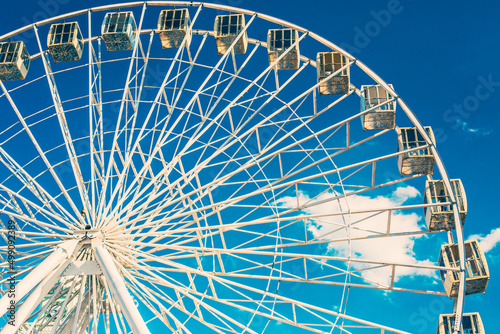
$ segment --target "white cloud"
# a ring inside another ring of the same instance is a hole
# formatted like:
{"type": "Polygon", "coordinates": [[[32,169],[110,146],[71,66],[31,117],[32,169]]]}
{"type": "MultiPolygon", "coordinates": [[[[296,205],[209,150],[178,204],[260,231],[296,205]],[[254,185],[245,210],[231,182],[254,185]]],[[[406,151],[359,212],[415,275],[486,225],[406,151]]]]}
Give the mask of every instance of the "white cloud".
{"type": "Polygon", "coordinates": [[[500,228],[497,228],[492,230],[489,234],[485,236],[481,235],[472,235],[467,239],[470,240],[478,240],[479,243],[482,251],[486,253],[495,247],[500,241],[500,228]]]}
{"type": "Polygon", "coordinates": [[[492,130],[490,130],[483,128],[474,128],[470,127],[468,123],[458,118],[456,122],[461,126],[462,130],[466,132],[484,136],[488,135],[492,133],[492,130]]]}
{"type": "MultiPolygon", "coordinates": [[[[358,240],[353,240],[351,244],[351,257],[363,259],[415,265],[435,265],[430,260],[417,260],[414,250],[415,240],[424,236],[399,236],[358,240]]],[[[349,234],[343,226],[351,223],[350,237],[355,238],[373,235],[373,230],[384,234],[387,229],[388,214],[384,213],[368,219],[373,213],[349,215],[329,216],[309,220],[307,227],[314,237],[320,240],[332,240],[346,238],[349,234]]],[[[354,211],[377,208],[388,208],[398,206],[409,200],[420,196],[419,190],[408,185],[407,187],[399,187],[389,196],[372,197],[359,195],[350,195],[347,200],[343,198],[335,202],[330,201],[304,209],[303,213],[314,215],[328,214],[345,211],[349,208],[354,211]]],[[[416,213],[405,213],[396,211],[391,214],[391,233],[417,231],[423,229],[419,226],[420,218],[416,213]]],[[[386,285],[390,284],[392,269],[389,267],[377,269],[361,271],[362,277],[386,285]]],[[[435,278],[435,272],[431,270],[408,267],[397,267],[395,275],[395,282],[404,276],[425,276],[435,278]]],[[[328,243],[328,253],[332,255],[347,257],[349,253],[349,248],[346,241],[328,243]]],[[[297,208],[297,197],[286,197],[281,199],[279,204],[284,207],[297,208]]],[[[299,192],[299,202],[301,206],[312,200],[305,194],[299,192]]],[[[312,202],[320,202],[334,196],[331,192],[321,195],[312,202]]],[[[363,269],[371,266],[361,263],[353,263],[353,269],[363,269]]]]}
{"type": "Polygon", "coordinates": [[[400,187],[396,189],[393,193],[393,196],[396,203],[400,203],[401,204],[405,202],[407,200],[411,198],[414,198],[420,195],[420,193],[416,188],[409,186],[405,187],[400,187]]]}

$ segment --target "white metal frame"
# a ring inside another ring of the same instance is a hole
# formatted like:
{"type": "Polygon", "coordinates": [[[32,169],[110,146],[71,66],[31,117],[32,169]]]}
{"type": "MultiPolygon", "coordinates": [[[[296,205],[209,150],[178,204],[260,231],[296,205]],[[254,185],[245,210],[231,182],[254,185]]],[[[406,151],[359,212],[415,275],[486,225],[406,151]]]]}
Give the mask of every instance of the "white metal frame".
{"type": "MultiPolygon", "coordinates": [[[[331,242],[349,242],[358,239],[402,236],[391,232],[391,214],[397,210],[409,210],[443,203],[361,210],[346,208],[330,216],[348,216],[350,222],[336,226],[348,234],[345,238],[308,240],[287,238],[279,232],[287,226],[308,218],[322,219],[321,215],[303,215],[304,210],[327,202],[334,203],[352,196],[415,178],[410,176],[379,184],[376,180],[377,166],[389,159],[417,149],[412,149],[338,167],[333,162],[334,157],[385,134],[385,129],[356,142],[351,141],[350,122],[377,107],[361,112],[307,136],[295,138],[300,129],[307,129],[311,120],[325,113],[351,94],[345,95],[318,110],[316,92],[319,85],[354,64],[395,97],[385,103],[397,102],[424,138],[436,161],[437,168],[448,190],[454,211],[460,259],[464,258],[463,236],[456,199],[453,194],[447,172],[433,142],[410,109],[391,87],[360,61],[334,44],[299,26],[262,14],[233,7],[209,3],[177,1],[143,1],[97,7],[54,17],[19,29],[0,37],[1,41],[32,29],[36,35],[40,53],[31,57],[32,61],[41,58],[48,85],[76,186],[73,190],[66,187],[31,129],[33,125],[21,112],[11,96],[15,92],[0,82],[1,97],[8,101],[61,193],[55,196],[40,184],[38,176],[30,173],[31,166],[19,163],[0,146],[0,161],[24,187],[15,190],[0,182],[0,211],[25,224],[19,232],[34,247],[21,259],[34,261],[24,267],[21,273],[33,270],[18,286],[23,295],[35,288],[20,307],[23,320],[28,318],[33,308],[55,283],[71,258],[82,260],[98,259],[105,277],[82,277],[78,298],[82,302],[74,312],[73,333],[92,323],[92,331],[97,332],[98,308],[106,308],[107,332],[112,318],[119,333],[128,331],[120,310],[134,333],[148,333],[147,327],[132,300],[133,294],[172,331],[189,332],[185,324],[172,313],[173,308],[219,332],[223,326],[230,331],[252,331],[249,327],[254,317],[258,316],[317,332],[317,327],[298,320],[297,308],[307,312],[321,324],[348,333],[350,326],[345,321],[396,333],[403,331],[348,316],[343,310],[335,312],[228,279],[245,278],[267,281],[268,288],[274,281],[303,282],[404,291],[412,290],[395,286],[394,274],[398,267],[417,267],[431,270],[442,269],[459,271],[461,277],[459,293],[455,301],[455,334],[460,328],[464,302],[465,272],[462,260],[459,269],[353,259],[349,257],[288,253],[278,249],[331,242]],[[282,84],[275,72],[276,90],[265,89],[265,85],[277,62],[286,56],[286,52],[253,78],[245,81],[246,87],[235,97],[227,101],[225,95],[245,67],[265,43],[248,38],[254,47],[239,67],[233,49],[238,37],[197,88],[190,91],[186,84],[193,69],[200,66],[198,57],[208,36],[214,36],[213,32],[191,29],[203,7],[244,14],[251,17],[239,37],[243,36],[256,17],[303,33],[295,43],[309,36],[351,60],[347,65],[318,82],[290,101],[283,101],[280,94],[313,62],[302,55],[303,65],[282,84]],[[90,160],[90,181],[85,181],[79,162],[82,158],[75,149],[75,139],[68,126],[67,111],[57,88],[56,78],[59,73],[52,70],[38,35],[38,27],[67,18],[88,15],[89,36],[85,41],[88,47],[88,92],[90,160]],[[104,130],[100,40],[91,36],[92,13],[122,8],[141,6],[143,10],[122,96],[110,153],[105,153],[104,138],[109,135],[104,130]],[[142,29],[145,10],[150,6],[199,7],[189,27],[193,34],[204,36],[193,57],[189,48],[178,49],[153,101],[142,100],[154,31],[142,29]],[[365,285],[350,282],[351,277],[362,278],[362,270],[351,269],[351,263],[363,263],[369,270],[386,267],[392,270],[392,282],[388,285],[367,281],[365,285]],[[263,202],[254,208],[269,210],[271,214],[255,219],[248,213],[239,220],[226,225],[222,223],[222,215],[233,208],[246,211],[245,200],[262,196],[263,202]],[[79,248],[89,236],[79,240],[63,241],[72,238],[72,230],[83,230],[86,224],[106,232],[107,249],[95,238],[91,248],[79,248]],[[333,195],[325,199],[318,195],[307,203],[299,203],[298,186],[307,184],[329,185],[333,195]],[[221,187],[239,189],[244,185],[232,177],[246,174],[250,183],[259,184],[259,189],[243,194],[237,190],[224,201],[214,202],[214,192],[221,187]],[[226,247],[226,236],[232,232],[252,233],[249,244],[269,239],[275,243],[243,249],[226,247]],[[344,189],[349,179],[370,168],[372,175],[370,184],[348,194],[333,191],[333,187],[344,189]],[[382,233],[361,229],[365,214],[376,215],[387,214],[387,229],[382,233]],[[333,277],[307,276],[308,264],[322,263],[346,277],[346,281],[335,281],[333,277]],[[285,124],[299,120],[300,126],[282,138],[273,137],[266,143],[260,139],[265,128],[285,129],[285,124]],[[235,320],[215,308],[213,301],[254,314],[248,322],[235,320]],[[293,189],[297,192],[297,206],[278,213],[273,202],[293,189]],[[331,136],[345,130],[346,146],[327,150],[324,135],[331,136]],[[294,151],[303,153],[305,158],[287,169],[281,155],[294,151]],[[249,264],[241,272],[226,270],[223,258],[232,258],[249,264]],[[298,116],[299,108],[311,94],[314,101],[314,113],[307,117],[298,116]],[[187,145],[175,151],[172,161],[166,158],[161,148],[186,139],[187,145]],[[217,289],[232,291],[253,308],[218,296],[217,289]],[[200,170],[220,168],[212,182],[200,183],[200,170]],[[305,276],[292,275],[284,269],[290,261],[299,261],[305,276]],[[201,152],[194,169],[186,168],[181,156],[201,152]],[[221,127],[228,120],[230,132],[218,140],[208,130],[221,127]],[[196,116],[204,120],[195,126],[173,131],[186,119],[196,116]],[[138,122],[137,109],[144,104],[151,105],[142,127],[138,122]],[[278,100],[283,105],[261,118],[257,117],[265,106],[278,100]],[[278,161],[278,177],[263,177],[259,174],[278,161]],[[157,145],[146,152],[139,143],[142,138],[153,138],[157,145]],[[277,229],[263,234],[250,229],[275,223],[277,229]],[[247,119],[238,123],[232,108],[244,108],[247,119]],[[203,259],[212,258],[214,272],[203,270],[203,259]],[[210,324],[203,319],[204,312],[220,320],[220,325],[210,324]],[[87,215],[82,215],[73,198],[76,191],[87,215]],[[184,285],[174,279],[180,271],[187,276],[189,283],[184,285]],[[291,306],[291,318],[281,314],[281,303],[291,306]],[[159,286],[167,287],[176,293],[177,302],[161,290],[159,286]],[[198,290],[199,276],[208,283],[206,292],[198,290]],[[168,257],[159,257],[153,254],[164,249],[174,251],[168,257]],[[147,52],[142,44],[141,34],[150,34],[147,52]],[[258,263],[251,256],[265,256],[273,262],[258,263]],[[152,169],[159,159],[163,165],[162,172],[154,173],[152,169]],[[372,233],[367,237],[351,237],[357,230],[372,233]],[[318,151],[329,152],[315,162],[311,156],[318,151]],[[256,152],[251,152],[246,146],[254,137],[256,152]],[[318,140],[317,148],[305,148],[309,140],[318,140]],[[330,161],[335,167],[325,171],[319,166],[330,161]],[[124,138],[127,148],[122,152],[116,143],[124,138]],[[333,265],[333,261],[348,263],[347,270],[333,265]],[[158,109],[166,106],[170,115],[160,116],[158,109]],[[261,269],[268,270],[268,277],[252,274],[261,269]],[[51,255],[43,247],[60,245],[51,255]],[[197,262],[197,267],[184,265],[181,261],[190,260],[197,262]],[[300,174],[315,168],[319,170],[309,177],[300,174]],[[219,219],[220,226],[207,224],[208,219],[219,219]],[[194,305],[194,311],[184,307],[184,299],[194,305]],[[154,120],[158,129],[148,128],[147,123],[154,120]],[[275,121],[284,112],[290,113],[285,119],[275,121]],[[169,175],[183,175],[172,183],[169,175]],[[254,108],[253,103],[263,98],[265,102],[254,108]],[[57,241],[45,241],[49,232],[57,241]],[[157,268],[152,262],[161,263],[165,268],[157,268]],[[336,184],[329,181],[331,177],[338,177],[336,184]],[[164,214],[166,209],[172,209],[173,215],[164,214]],[[120,267],[119,263],[127,263],[130,267],[120,267]],[[156,214],[164,221],[159,225],[156,214]],[[166,91],[172,85],[178,90],[166,91]],[[106,294],[106,305],[100,303],[106,294]],[[189,101],[180,108],[185,97],[189,101]]],[[[4,296],[0,301],[0,308],[5,311],[8,300],[4,296]]],[[[416,235],[428,232],[408,231],[403,235],[416,235]]],[[[443,294],[435,291],[413,291],[422,293],[443,294]]],[[[354,85],[351,93],[360,91],[354,85]]]]}

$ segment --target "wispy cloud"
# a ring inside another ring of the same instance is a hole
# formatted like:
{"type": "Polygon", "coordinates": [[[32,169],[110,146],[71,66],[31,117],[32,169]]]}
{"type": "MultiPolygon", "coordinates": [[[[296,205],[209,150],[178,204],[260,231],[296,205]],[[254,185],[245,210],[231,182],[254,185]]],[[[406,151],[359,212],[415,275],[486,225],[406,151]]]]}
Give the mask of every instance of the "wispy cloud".
{"type": "Polygon", "coordinates": [[[496,247],[497,244],[500,243],[500,228],[496,228],[491,231],[490,234],[486,235],[487,236],[481,235],[472,235],[467,239],[470,240],[478,240],[478,241],[483,252],[487,252],[491,250],[496,247]]]}
{"type": "Polygon", "coordinates": [[[392,197],[392,201],[398,204],[401,204],[405,202],[409,199],[414,198],[420,196],[420,193],[416,188],[409,186],[405,187],[399,187],[393,192],[392,197]]]}
{"type": "Polygon", "coordinates": [[[456,121],[464,132],[470,133],[479,135],[484,136],[491,134],[493,131],[485,128],[473,128],[469,126],[469,124],[461,119],[457,119],[456,121]]]}
{"type": "MultiPolygon", "coordinates": [[[[500,86],[500,81],[495,81],[491,72],[488,76],[479,75],[477,79],[478,83],[474,90],[473,94],[466,96],[461,103],[455,103],[443,112],[443,119],[446,123],[450,123],[453,130],[462,129],[464,132],[482,136],[485,136],[493,133],[493,130],[485,128],[475,128],[465,121],[474,113],[480,110],[482,102],[490,98],[500,86]]],[[[441,143],[445,141],[449,138],[442,128],[435,128],[434,131],[438,143],[441,143]]]]}

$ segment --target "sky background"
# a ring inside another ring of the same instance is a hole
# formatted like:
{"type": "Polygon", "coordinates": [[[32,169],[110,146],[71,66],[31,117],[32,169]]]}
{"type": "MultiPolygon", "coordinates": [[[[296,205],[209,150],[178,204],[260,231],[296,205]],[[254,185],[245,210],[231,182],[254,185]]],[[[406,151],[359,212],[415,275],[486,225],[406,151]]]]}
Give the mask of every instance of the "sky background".
{"type": "MultiPolygon", "coordinates": [[[[466,239],[476,234],[486,251],[491,277],[486,295],[467,296],[465,310],[471,312],[480,312],[487,331],[493,332],[500,307],[495,297],[500,294],[499,274],[500,246],[495,246],[500,239],[498,200],[497,190],[500,186],[498,167],[500,160],[499,142],[500,66],[498,60],[500,49],[498,18],[500,4],[495,1],[444,1],[436,2],[411,0],[391,1],[304,1],[222,0],[213,2],[250,9],[286,20],[306,28],[342,47],[365,63],[385,81],[394,85],[395,89],[417,116],[423,125],[431,125],[435,133],[439,152],[451,178],[461,178],[467,192],[468,214],[464,229],[466,239]]],[[[123,1],[27,0],[2,2],[0,35],[35,21],[79,9],[123,1]]],[[[433,332],[441,306],[439,298],[417,307],[413,318],[406,320],[419,323],[424,332],[433,332]]]]}

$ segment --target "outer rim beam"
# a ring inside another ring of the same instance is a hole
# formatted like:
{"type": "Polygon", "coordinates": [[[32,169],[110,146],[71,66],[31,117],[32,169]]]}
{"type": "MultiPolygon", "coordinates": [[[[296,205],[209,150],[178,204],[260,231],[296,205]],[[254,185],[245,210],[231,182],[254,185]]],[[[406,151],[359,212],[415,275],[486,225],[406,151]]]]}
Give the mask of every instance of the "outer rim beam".
{"type": "MultiPolygon", "coordinates": [[[[463,235],[462,234],[456,201],[451,191],[448,174],[434,145],[430,140],[418,120],[407,105],[398,97],[399,103],[402,108],[409,118],[419,130],[426,140],[430,147],[434,155],[440,173],[449,191],[452,200],[457,224],[456,233],[461,261],[463,263],[464,255],[463,235]]],[[[202,6],[253,15],[255,12],[234,7],[216,4],[198,2],[176,1],[143,1],[139,2],[135,2],[96,7],[91,9],[93,11],[101,11],[119,8],[140,6],[145,4],[153,6],[165,6],[169,5],[186,6],[202,6]]],[[[463,310],[464,290],[464,284],[461,284],[459,295],[457,300],[455,328],[454,332],[457,333],[461,322],[461,315],[463,310]]],[[[391,88],[378,76],[365,65],[358,61],[357,65],[378,83],[384,87],[388,92],[397,96],[392,88],[391,88]]],[[[314,33],[310,33],[310,36],[327,46],[340,52],[351,60],[357,59],[334,44],[314,33]]],[[[88,10],[81,10],[67,14],[58,16],[37,22],[36,25],[43,25],[58,21],[64,18],[85,14],[88,10]]],[[[307,31],[304,28],[270,16],[258,13],[258,17],[275,23],[291,27],[303,32],[307,31]]],[[[28,30],[33,26],[28,25],[0,37],[0,40],[4,40],[28,30]]],[[[462,271],[461,278],[465,276],[463,264],[460,266],[462,271]]]]}

